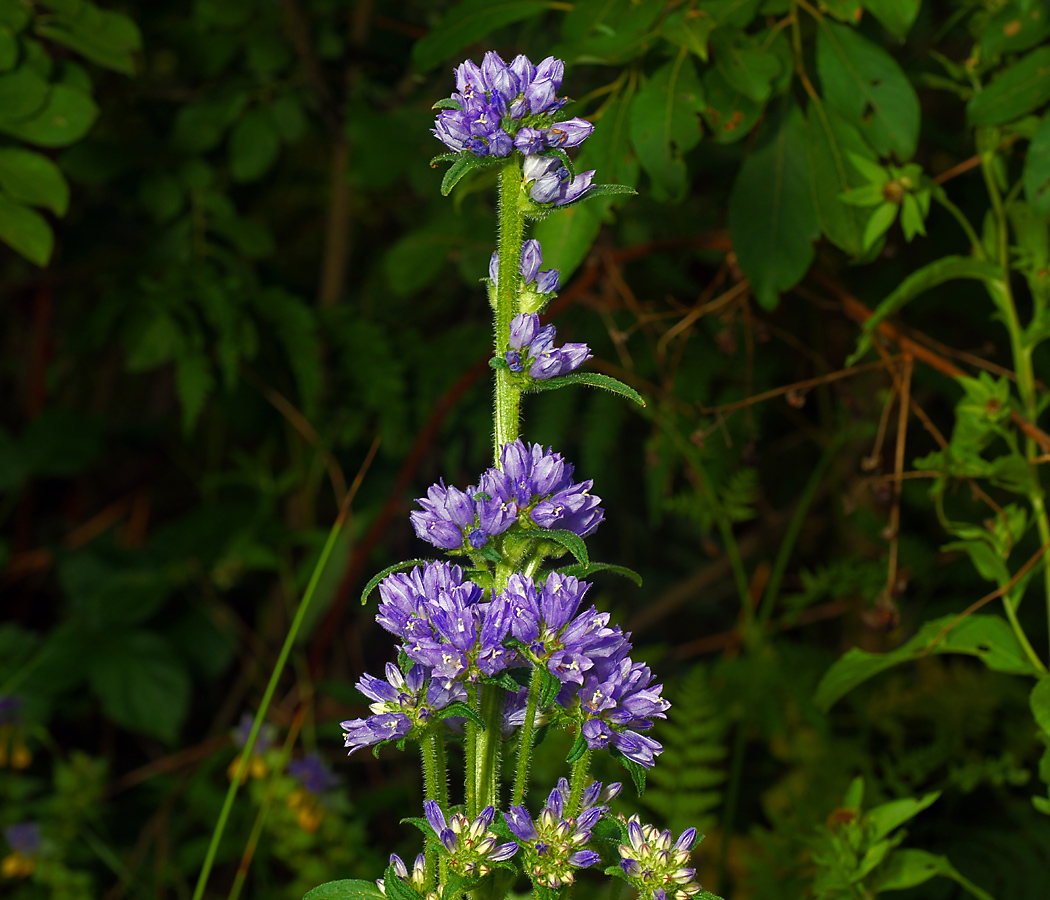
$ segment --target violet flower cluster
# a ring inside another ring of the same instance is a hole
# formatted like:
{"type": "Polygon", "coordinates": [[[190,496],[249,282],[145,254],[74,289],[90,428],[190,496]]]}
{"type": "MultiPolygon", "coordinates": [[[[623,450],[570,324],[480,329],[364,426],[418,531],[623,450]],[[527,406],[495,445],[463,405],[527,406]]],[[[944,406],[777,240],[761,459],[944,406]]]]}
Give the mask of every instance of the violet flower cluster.
{"type": "Polygon", "coordinates": [[[511,321],[509,333],[509,347],[504,356],[511,372],[522,373],[532,380],[541,380],[568,374],[593,356],[590,349],[585,343],[567,343],[559,347],[553,346],[557,331],[553,325],[541,326],[539,316],[534,313],[521,313],[511,321]]]}
{"type": "Polygon", "coordinates": [[[470,554],[486,547],[490,540],[512,530],[519,532],[535,529],[564,529],[583,537],[592,534],[604,518],[600,498],[590,493],[593,481],[573,482],[574,467],[556,453],[537,444],[529,446],[518,440],[502,447],[500,468],[492,467],[482,474],[476,485],[470,485],[464,490],[446,486],[443,481],[429,487],[426,497],[416,500],[422,510],[410,513],[410,520],[418,537],[449,552],[470,554]]]}
{"type": "Polygon", "coordinates": [[[526,183],[536,181],[529,192],[535,202],[560,206],[580,198],[590,188],[595,172],[590,171],[573,178],[557,155],[542,155],[580,146],[593,130],[593,124],[582,118],[559,119],[559,113],[568,100],[556,97],[564,75],[564,62],[549,56],[536,66],[524,55],[517,56],[509,65],[494,51],[488,51],[480,67],[469,59],[455,69],[456,91],[445,101],[432,130],[435,136],[453,151],[483,157],[505,158],[517,151],[526,157],[526,183]],[[544,161],[544,165],[530,170],[528,161],[544,161]]]}
{"type": "MultiPolygon", "coordinates": [[[[519,298],[519,305],[541,308],[559,288],[559,271],[555,269],[540,271],[542,263],[542,250],[539,240],[531,239],[523,242],[519,266],[520,283],[519,298]]],[[[499,253],[493,252],[489,265],[490,298],[495,291],[499,280],[499,253]]]]}

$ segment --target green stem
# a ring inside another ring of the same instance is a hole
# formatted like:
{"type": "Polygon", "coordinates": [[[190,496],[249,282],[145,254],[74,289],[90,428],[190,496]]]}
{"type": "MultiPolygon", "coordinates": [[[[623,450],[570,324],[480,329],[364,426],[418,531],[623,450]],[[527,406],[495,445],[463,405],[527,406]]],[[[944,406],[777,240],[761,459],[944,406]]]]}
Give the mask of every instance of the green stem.
{"type": "MultiPolygon", "coordinates": [[[[425,799],[437,801],[444,812],[448,810],[447,771],[444,738],[440,724],[425,736],[421,745],[424,773],[425,799]]],[[[436,882],[438,853],[432,842],[428,840],[425,855],[425,885],[428,892],[434,889],[436,882]]],[[[443,881],[446,875],[443,865],[441,874],[443,881]]]]}
{"type": "Polygon", "coordinates": [[[943,188],[937,186],[932,193],[933,198],[945,208],[956,220],[965,233],[967,238],[970,242],[975,258],[982,260],[987,259],[983,244],[965,214],[952,202],[948,198],[943,188]]]}
{"type": "Polygon", "coordinates": [[[755,635],[761,637],[775,607],[784,573],[804,522],[825,473],[844,441],[845,437],[839,434],[826,449],[811,474],[799,499],[783,539],[778,550],[756,619],[755,635]]]}
{"type": "Polygon", "coordinates": [[[531,676],[524,721],[520,734],[516,772],[511,803],[519,806],[523,801],[527,787],[528,773],[535,730],[535,721],[542,685],[542,670],[538,667],[534,667],[531,676]]]}
{"type": "MultiPolygon", "coordinates": [[[[472,718],[467,717],[465,723],[464,768],[464,786],[466,815],[472,822],[476,817],[478,812],[477,795],[477,783],[478,771],[477,748],[478,727],[472,718]]],[[[478,711],[478,688],[476,684],[468,684],[468,704],[472,710],[478,711]]]]}
{"type": "Polygon", "coordinates": [[[578,814],[583,791],[586,786],[592,752],[589,746],[581,756],[572,766],[570,781],[570,795],[566,811],[567,816],[574,817],[578,814]]]}
{"type": "MultiPolygon", "coordinates": [[[[498,245],[499,275],[496,293],[495,328],[495,354],[503,357],[508,346],[510,324],[515,314],[518,275],[524,231],[524,217],[520,211],[518,199],[521,189],[521,169],[513,155],[499,173],[499,241],[498,245]]],[[[496,370],[495,377],[494,435],[494,454],[496,465],[500,465],[500,447],[518,438],[519,412],[521,392],[511,383],[503,370],[496,370]]]]}
{"type": "Polygon", "coordinates": [[[485,724],[485,729],[477,734],[475,755],[477,775],[478,795],[477,805],[478,811],[488,806],[496,806],[498,799],[498,787],[500,776],[500,752],[502,741],[502,729],[505,704],[505,690],[497,685],[490,684],[481,686],[480,712],[485,724]]]}
{"type": "Polygon", "coordinates": [[[348,494],[324,545],[285,639],[256,714],[247,740],[240,756],[237,768],[228,790],[211,838],[192,898],[198,900],[202,898],[228,818],[263,721],[303,621],[320,579],[347,517],[352,494],[348,494]]]}

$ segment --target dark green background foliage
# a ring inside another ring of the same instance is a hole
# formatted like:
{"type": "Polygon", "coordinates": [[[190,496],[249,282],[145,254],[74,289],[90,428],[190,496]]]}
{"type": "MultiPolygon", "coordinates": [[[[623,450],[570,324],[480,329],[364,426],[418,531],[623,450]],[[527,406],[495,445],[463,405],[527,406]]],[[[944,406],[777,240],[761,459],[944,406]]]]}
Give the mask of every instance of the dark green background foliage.
{"type": "MultiPolygon", "coordinates": [[[[625,380],[649,401],[642,412],[601,391],[557,391],[526,398],[524,435],[563,451],[606,503],[591,555],[639,570],[645,587],[598,575],[590,597],[622,621],[676,703],[654,734],[667,746],[643,796],[620,807],[709,834],[695,863],[704,886],[731,898],[860,897],[945,874],[900,897],[961,898],[970,884],[1001,900],[1050,897],[1049,686],[1033,681],[1047,657],[1040,477],[1050,329],[1050,21],[1040,0],[468,0],[461,2],[342,0],[0,0],[0,254],[3,328],[0,366],[0,691],[23,698],[23,725],[0,732],[0,825],[39,820],[46,838],[34,874],[2,888],[19,899],[189,897],[225,790],[235,722],[254,709],[339,503],[362,472],[349,524],[328,565],[268,717],[279,743],[234,806],[208,896],[226,896],[242,858],[250,897],[296,898],[321,881],[380,876],[389,851],[418,852],[397,820],[421,802],[416,761],[390,750],[344,759],[337,722],[365,713],[352,681],[388,662],[390,642],[355,598],[371,574],[398,560],[427,554],[407,525],[411,499],[440,476],[462,486],[488,463],[490,318],[481,279],[494,246],[494,174],[483,168],[442,198],[430,104],[452,90],[451,66],[489,50],[565,58],[571,109],[597,126],[575,163],[638,191],[555,214],[532,229],[565,286],[549,312],[563,338],[591,344],[594,370],[625,380]],[[311,823],[277,750],[321,752],[343,781],[311,823]],[[1001,593],[961,623],[956,617],[995,587],[1001,593]],[[856,369],[838,377],[864,332],[856,369]]],[[[533,780],[546,792],[568,749],[553,738],[538,747],[533,780]]]]}

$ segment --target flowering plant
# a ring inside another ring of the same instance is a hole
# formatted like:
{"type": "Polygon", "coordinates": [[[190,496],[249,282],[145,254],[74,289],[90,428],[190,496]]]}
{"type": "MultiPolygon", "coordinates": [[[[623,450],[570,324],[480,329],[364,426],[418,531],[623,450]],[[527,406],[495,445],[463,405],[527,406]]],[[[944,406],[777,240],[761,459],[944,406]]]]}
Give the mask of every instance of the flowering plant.
{"type": "Polygon", "coordinates": [[[530,879],[537,897],[550,898],[575,881],[577,870],[597,866],[632,885],[645,900],[714,898],[697,884],[688,858],[698,836],[692,827],[678,836],[609,811],[622,786],[591,781],[591,754],[605,750],[624,764],[640,792],[662,746],[646,733],[670,706],[648,666],[631,658],[630,636],[586,600],[589,574],[609,569],[641,581],[631,570],[590,561],[584,541],[605,518],[600,499],[559,453],[519,438],[521,393],[585,382],[643,402],[633,390],[612,378],[575,370],[592,355],[585,344],[555,345],[555,326],[541,326],[539,313],[559,288],[558,271],[543,270],[540,242],[524,239],[525,220],[603,194],[631,192],[627,187],[593,184],[594,171],[576,175],[564,149],[580,146],[594,128],[584,119],[562,117],[567,100],[557,97],[565,65],[551,56],[535,66],[523,55],[508,64],[491,51],[479,66],[468,60],[456,69],[456,94],[440,103],[434,134],[454,152],[436,158],[452,161],[441,188],[444,194],[471,168],[499,165],[499,247],[492,257],[487,282],[495,320],[494,465],[463,489],[440,482],[430,487],[410,517],[417,536],[460,561],[412,560],[392,566],[371,579],[362,600],[379,587],[378,623],[399,640],[396,663],[387,663],[384,680],[365,673],[357,687],[372,703],[370,716],[341,723],[348,751],[412,742],[421,745],[425,783],[424,815],[405,820],[422,830],[426,847],[410,866],[395,854],[379,882],[343,881],[323,885],[308,894],[309,900],[387,896],[391,900],[447,900],[465,893],[501,900],[520,874],[530,879]],[[566,773],[551,790],[535,818],[526,807],[532,749],[540,720],[575,735],[566,773]],[[462,803],[454,803],[448,788],[446,738],[462,731],[465,763],[462,803]],[[500,794],[500,746],[504,739],[517,740],[517,755],[509,803],[500,794]],[[576,561],[556,569],[550,564],[568,554],[576,561]]]}

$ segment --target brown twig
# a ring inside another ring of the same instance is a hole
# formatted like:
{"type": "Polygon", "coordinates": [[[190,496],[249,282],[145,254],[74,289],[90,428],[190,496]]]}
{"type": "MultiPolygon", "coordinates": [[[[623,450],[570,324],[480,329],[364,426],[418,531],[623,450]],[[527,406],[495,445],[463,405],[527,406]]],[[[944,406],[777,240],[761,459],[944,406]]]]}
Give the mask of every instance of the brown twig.
{"type": "Polygon", "coordinates": [[[904,467],[904,459],[910,402],[909,404],[913,361],[910,355],[905,354],[903,360],[902,386],[899,392],[899,409],[894,472],[896,480],[888,530],[890,543],[885,594],[887,598],[893,598],[897,577],[899,542],[899,528],[901,497],[901,483],[904,467]]]}

